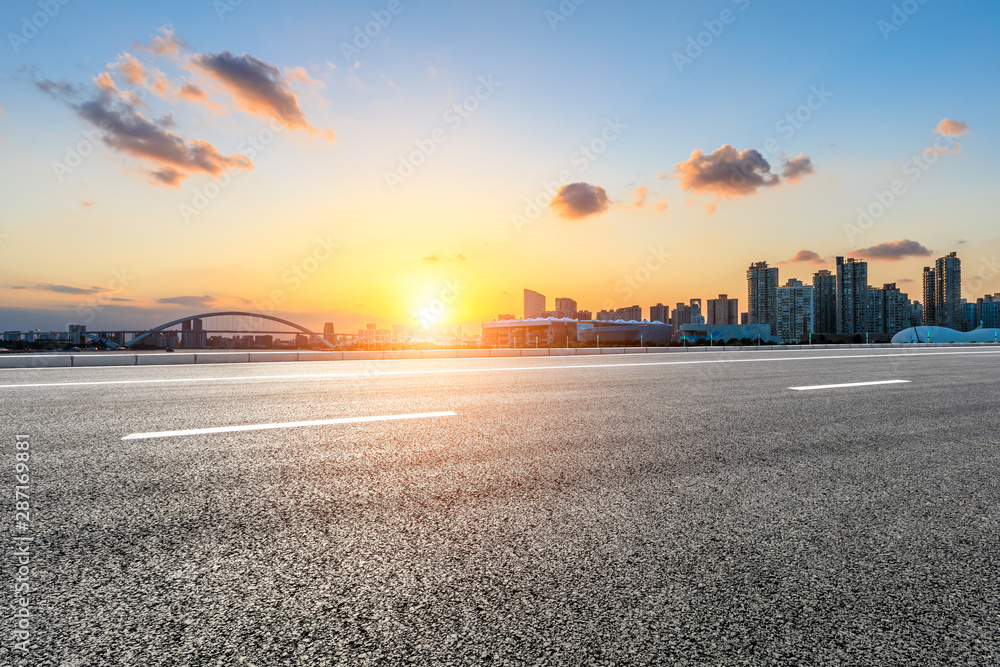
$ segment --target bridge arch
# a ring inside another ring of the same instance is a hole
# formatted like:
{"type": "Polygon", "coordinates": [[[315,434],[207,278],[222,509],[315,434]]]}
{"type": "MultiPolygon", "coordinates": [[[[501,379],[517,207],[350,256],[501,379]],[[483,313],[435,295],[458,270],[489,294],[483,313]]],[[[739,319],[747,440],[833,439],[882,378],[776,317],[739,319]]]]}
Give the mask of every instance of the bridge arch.
{"type": "Polygon", "coordinates": [[[231,316],[237,316],[263,319],[279,323],[293,328],[317,340],[330,348],[335,348],[334,344],[312,331],[302,326],[287,320],[269,315],[258,313],[234,311],[221,311],[188,316],[160,325],[141,334],[124,345],[127,348],[132,346],[151,335],[185,322],[212,317],[231,316]]]}

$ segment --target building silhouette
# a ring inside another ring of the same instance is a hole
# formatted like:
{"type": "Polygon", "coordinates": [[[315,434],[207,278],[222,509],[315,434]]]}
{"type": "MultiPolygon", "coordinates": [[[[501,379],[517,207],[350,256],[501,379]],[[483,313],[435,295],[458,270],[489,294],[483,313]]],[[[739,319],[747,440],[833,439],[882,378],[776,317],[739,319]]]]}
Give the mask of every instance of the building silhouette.
{"type": "Polygon", "coordinates": [[[935,272],[933,268],[924,266],[922,276],[923,322],[924,326],[937,326],[936,313],[936,289],[935,272]]]}
{"type": "Polygon", "coordinates": [[[664,323],[669,323],[669,319],[670,311],[669,307],[659,303],[654,306],[650,306],[650,314],[649,319],[652,323],[658,321],[664,323]]]}
{"type": "Polygon", "coordinates": [[[777,332],[777,308],[776,301],[778,281],[778,268],[769,268],[766,262],[758,262],[750,265],[747,272],[748,290],[748,323],[752,325],[757,324],[765,324],[770,327],[772,336],[777,332]]]}
{"type": "Polygon", "coordinates": [[[810,285],[805,285],[797,279],[789,279],[785,285],[776,289],[777,329],[776,334],[782,342],[797,342],[814,331],[814,288],[810,285]]]}
{"type": "MultiPolygon", "coordinates": [[[[576,319],[578,311],[577,303],[574,299],[562,297],[564,298],[555,298],[555,317],[560,318],[567,318],[576,319]]],[[[544,311],[544,298],[543,296],[542,306],[543,306],[542,310],[544,311]]]]}
{"type": "Polygon", "coordinates": [[[836,257],[837,276],[836,281],[836,334],[855,334],[864,332],[866,324],[865,310],[868,295],[866,293],[868,287],[866,262],[852,258],[836,257]]]}
{"type": "Polygon", "coordinates": [[[707,324],[712,325],[738,325],[740,321],[739,301],[735,298],[730,300],[726,294],[720,294],[717,299],[709,299],[707,303],[707,324]]]}
{"type": "Polygon", "coordinates": [[[837,277],[828,270],[819,270],[813,276],[814,302],[814,332],[833,334],[837,332],[837,307],[836,303],[837,293],[837,277]]]}
{"type": "Polygon", "coordinates": [[[936,325],[956,330],[964,330],[965,326],[962,310],[961,285],[961,260],[957,257],[957,253],[953,252],[936,260],[933,277],[934,281],[934,311],[936,325]]]}
{"type": "Polygon", "coordinates": [[[978,299],[977,298],[975,320],[973,323],[973,329],[979,326],[986,328],[1000,328],[1000,293],[992,295],[986,295],[978,299]]]}
{"type": "Polygon", "coordinates": [[[523,293],[524,311],[523,315],[525,319],[537,318],[542,317],[546,309],[546,298],[544,295],[529,289],[524,289],[523,293]]]}

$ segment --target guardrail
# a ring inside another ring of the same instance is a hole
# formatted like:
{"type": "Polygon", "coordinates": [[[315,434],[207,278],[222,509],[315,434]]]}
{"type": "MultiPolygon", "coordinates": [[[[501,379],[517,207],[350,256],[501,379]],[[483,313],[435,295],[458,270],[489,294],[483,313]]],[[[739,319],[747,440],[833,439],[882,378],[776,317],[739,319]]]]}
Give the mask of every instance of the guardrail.
{"type": "Polygon", "coordinates": [[[893,348],[907,349],[973,347],[995,347],[997,343],[932,343],[898,344],[884,343],[880,344],[862,344],[775,346],[722,346],[655,347],[557,348],[473,349],[412,350],[396,351],[278,351],[161,352],[129,353],[114,351],[74,354],[9,353],[0,355],[0,369],[166,365],[306,361],[328,361],[518,357],[573,356],[734,352],[755,352],[764,351],[790,353],[827,349],[833,350],[893,348]]]}

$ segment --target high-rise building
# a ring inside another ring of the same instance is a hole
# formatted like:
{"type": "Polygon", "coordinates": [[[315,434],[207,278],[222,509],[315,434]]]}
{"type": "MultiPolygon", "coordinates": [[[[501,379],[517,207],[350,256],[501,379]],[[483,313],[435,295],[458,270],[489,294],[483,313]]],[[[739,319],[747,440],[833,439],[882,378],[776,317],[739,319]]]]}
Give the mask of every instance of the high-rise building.
{"type": "Polygon", "coordinates": [[[876,333],[883,333],[892,336],[906,328],[912,326],[912,318],[913,306],[907,294],[898,289],[896,283],[886,283],[881,290],[881,297],[878,304],[881,310],[879,319],[882,327],[876,333]]]}
{"type": "Polygon", "coordinates": [[[691,309],[690,305],[682,303],[677,303],[671,315],[671,323],[674,332],[679,332],[682,325],[691,324],[691,309]]]}
{"type": "Polygon", "coordinates": [[[598,312],[596,319],[604,321],[618,320],[633,321],[642,321],[642,308],[638,304],[630,307],[625,307],[612,310],[602,310],[598,312]]]}
{"type": "Polygon", "coordinates": [[[977,307],[977,303],[971,303],[963,299],[960,305],[962,312],[961,331],[971,331],[977,326],[976,321],[977,307]]]}
{"type": "Polygon", "coordinates": [[[769,268],[766,262],[758,262],[751,265],[747,271],[748,291],[748,324],[766,324],[770,326],[772,335],[776,334],[777,324],[776,293],[778,282],[778,268],[769,268]]]}
{"type": "Polygon", "coordinates": [[[851,334],[862,333],[866,327],[866,318],[865,307],[869,297],[866,293],[868,287],[867,276],[867,262],[850,258],[837,257],[836,300],[836,334],[851,334]]]}
{"type": "Polygon", "coordinates": [[[634,306],[620,308],[615,310],[615,315],[614,319],[619,319],[629,321],[635,320],[636,321],[640,321],[643,319],[641,306],[637,305],[632,305],[634,306]]]}
{"type": "Polygon", "coordinates": [[[984,328],[1000,328],[1000,293],[992,295],[986,295],[977,300],[975,317],[972,328],[974,329],[980,326],[984,328]]]}
{"type": "Polygon", "coordinates": [[[739,324],[740,315],[738,298],[729,299],[727,294],[720,294],[717,299],[709,299],[707,303],[707,325],[734,325],[739,324]]]}
{"type": "Polygon", "coordinates": [[[323,338],[328,342],[332,344],[336,344],[335,329],[333,323],[328,322],[324,324],[324,331],[323,338]]]}
{"type": "Polygon", "coordinates": [[[669,319],[669,307],[659,303],[654,306],[650,306],[650,314],[649,321],[656,322],[668,323],[669,319]]]}
{"type": "MultiPolygon", "coordinates": [[[[560,318],[568,318],[575,319],[577,316],[577,303],[574,299],[568,298],[555,298],[555,317],[560,318]]],[[[544,307],[544,300],[542,304],[544,307]]]]}
{"type": "Polygon", "coordinates": [[[922,276],[923,322],[924,326],[936,326],[936,305],[937,301],[935,273],[931,267],[924,267],[922,276]]]}
{"type": "Polygon", "coordinates": [[[934,272],[934,296],[935,322],[937,326],[959,330],[963,329],[963,319],[961,301],[961,261],[953,251],[948,255],[936,260],[934,272]]]}
{"type": "Polygon", "coordinates": [[[813,275],[814,302],[814,328],[816,333],[825,333],[832,334],[837,332],[837,322],[836,318],[837,310],[836,302],[837,292],[837,277],[828,270],[820,270],[813,275]]]}
{"type": "Polygon", "coordinates": [[[911,313],[909,326],[916,327],[924,324],[923,305],[918,301],[911,301],[911,313]]]}
{"type": "Polygon", "coordinates": [[[907,294],[901,292],[894,283],[887,283],[881,288],[867,287],[865,294],[865,306],[863,312],[863,325],[859,333],[864,332],[892,336],[906,328],[913,326],[912,319],[913,306],[907,294]]]}
{"type": "Polygon", "coordinates": [[[577,319],[582,320],[589,320],[593,319],[592,312],[588,310],[577,310],[577,319]]]}
{"type": "Polygon", "coordinates": [[[546,298],[544,295],[529,289],[524,289],[523,293],[524,307],[524,319],[543,317],[542,316],[546,309],[546,298]]]}
{"type": "Polygon", "coordinates": [[[791,279],[783,286],[776,289],[777,335],[783,342],[799,342],[803,336],[813,333],[814,327],[814,288],[810,285],[804,285],[800,280],[791,279]]]}
{"type": "Polygon", "coordinates": [[[691,324],[704,324],[705,322],[702,306],[702,299],[691,299],[689,303],[691,311],[691,324]]]}

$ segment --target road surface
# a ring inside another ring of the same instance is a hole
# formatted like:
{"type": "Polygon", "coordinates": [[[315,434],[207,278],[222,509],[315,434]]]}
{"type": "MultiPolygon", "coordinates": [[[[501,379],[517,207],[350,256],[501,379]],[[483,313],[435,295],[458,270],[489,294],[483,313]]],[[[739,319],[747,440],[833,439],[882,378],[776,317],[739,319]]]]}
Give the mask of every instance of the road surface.
{"type": "Polygon", "coordinates": [[[679,355],[0,370],[4,469],[6,613],[0,663],[34,665],[633,664],[998,664],[1000,656],[1000,349],[770,351],[679,355]],[[30,537],[29,653],[15,649],[17,550],[30,537]],[[17,452],[30,451],[29,521],[15,519],[17,452]]]}

